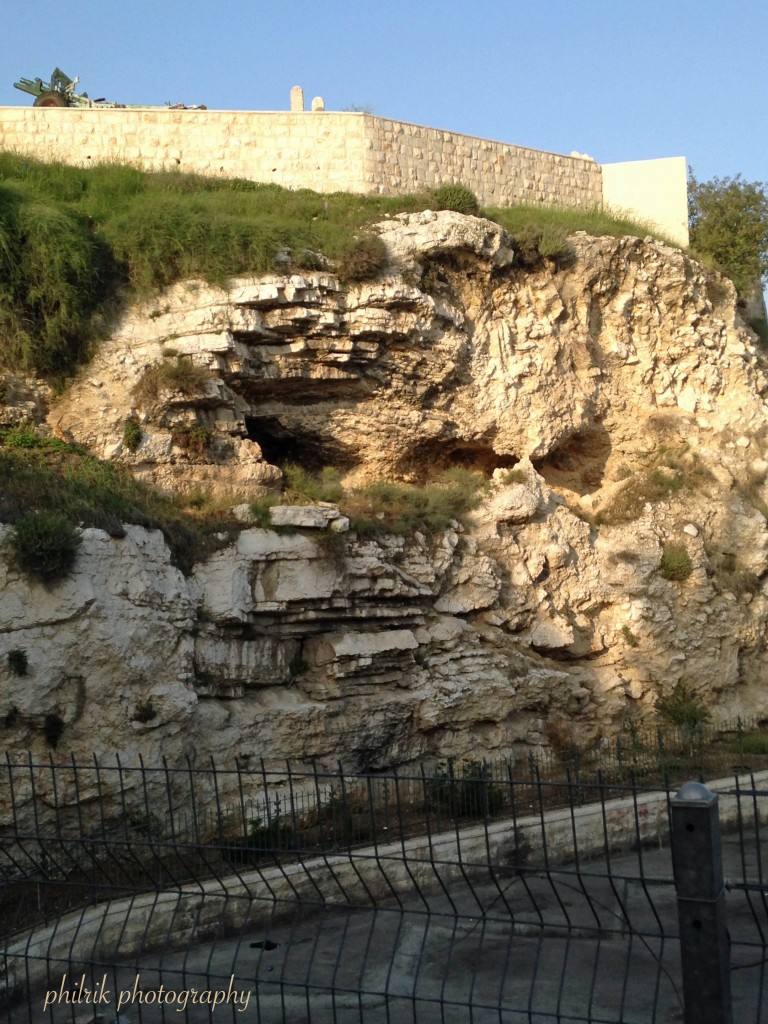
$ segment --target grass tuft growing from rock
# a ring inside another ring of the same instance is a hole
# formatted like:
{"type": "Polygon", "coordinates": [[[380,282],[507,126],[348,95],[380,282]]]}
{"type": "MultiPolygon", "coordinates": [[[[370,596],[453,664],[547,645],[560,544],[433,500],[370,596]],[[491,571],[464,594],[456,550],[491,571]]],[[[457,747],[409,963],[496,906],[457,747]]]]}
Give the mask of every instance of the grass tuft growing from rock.
{"type": "Polygon", "coordinates": [[[294,463],[286,463],[283,467],[286,497],[288,501],[299,503],[327,502],[338,503],[342,498],[345,492],[341,482],[341,472],[334,467],[325,467],[318,473],[314,473],[294,463]]]}
{"type": "Polygon", "coordinates": [[[81,541],[80,532],[63,514],[40,508],[22,515],[14,523],[9,543],[11,554],[11,563],[28,576],[46,583],[60,580],[69,574],[74,564],[81,541]]]}
{"type": "Polygon", "coordinates": [[[668,544],[664,547],[659,567],[659,571],[664,579],[672,581],[683,581],[689,577],[693,570],[693,562],[684,546],[677,544],[668,544]]]}
{"type": "Polygon", "coordinates": [[[187,398],[193,398],[201,395],[213,375],[207,368],[194,363],[191,359],[177,356],[147,366],[132,389],[132,396],[139,405],[149,408],[157,402],[163,393],[177,393],[187,398]]]}
{"type": "Polygon", "coordinates": [[[687,443],[661,444],[637,471],[633,472],[624,467],[620,467],[619,477],[627,482],[613,497],[608,505],[601,509],[596,520],[601,524],[614,525],[632,522],[640,518],[646,505],[671,500],[682,491],[691,492],[701,489],[713,481],[713,474],[704,464],[696,452],[691,451],[687,443]]]}
{"type": "Polygon", "coordinates": [[[290,501],[326,501],[335,503],[350,520],[351,529],[359,535],[386,534],[406,535],[418,530],[430,535],[445,531],[455,521],[466,522],[472,510],[478,506],[489,484],[481,474],[460,467],[444,471],[422,486],[394,481],[376,481],[364,486],[347,490],[341,485],[339,472],[329,466],[316,475],[291,464],[284,466],[286,481],[286,499],[290,501]]]}

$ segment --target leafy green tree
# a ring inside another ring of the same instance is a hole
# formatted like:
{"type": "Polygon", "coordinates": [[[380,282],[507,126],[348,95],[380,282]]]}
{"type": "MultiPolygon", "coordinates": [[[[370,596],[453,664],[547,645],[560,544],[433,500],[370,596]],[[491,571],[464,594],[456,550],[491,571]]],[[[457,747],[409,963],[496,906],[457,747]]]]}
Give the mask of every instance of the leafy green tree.
{"type": "Polygon", "coordinates": [[[689,225],[691,245],[693,249],[712,258],[718,266],[733,282],[740,295],[746,298],[758,287],[761,280],[768,280],[768,196],[766,184],[759,182],[747,182],[739,175],[699,183],[691,173],[689,177],[689,225]]]}
{"type": "Polygon", "coordinates": [[[703,698],[682,680],[678,680],[672,690],[658,697],[655,706],[658,716],[665,722],[679,730],[682,743],[689,748],[689,754],[693,756],[694,746],[703,742],[705,726],[711,721],[711,712],[703,698]]]}

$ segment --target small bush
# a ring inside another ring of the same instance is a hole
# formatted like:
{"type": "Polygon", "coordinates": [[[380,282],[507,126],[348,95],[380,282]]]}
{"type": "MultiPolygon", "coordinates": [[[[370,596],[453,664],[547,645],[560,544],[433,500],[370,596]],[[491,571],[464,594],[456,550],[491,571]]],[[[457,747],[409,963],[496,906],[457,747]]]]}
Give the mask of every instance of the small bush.
{"type": "Polygon", "coordinates": [[[723,552],[720,557],[714,556],[713,561],[716,567],[715,583],[722,590],[730,591],[737,597],[756,593],[760,586],[760,577],[753,572],[739,567],[735,553],[729,552],[723,552]]]}
{"type": "Polygon", "coordinates": [[[123,444],[126,449],[133,452],[139,448],[143,439],[143,432],[139,424],[134,419],[130,419],[125,422],[123,433],[123,444]]]}
{"type": "Polygon", "coordinates": [[[765,473],[749,471],[744,479],[736,480],[736,489],[747,504],[758,511],[768,519],[768,504],[764,498],[765,484],[765,473]]]}
{"type": "Polygon", "coordinates": [[[565,262],[572,255],[573,251],[565,229],[556,223],[546,223],[542,224],[528,223],[516,233],[513,244],[520,264],[524,267],[537,267],[546,258],[558,263],[565,262]]]}
{"type": "Polygon", "coordinates": [[[731,741],[730,747],[746,755],[768,755],[768,736],[757,732],[752,732],[744,735],[738,740],[731,741]]]}
{"type": "Polygon", "coordinates": [[[14,675],[21,677],[27,675],[28,669],[28,659],[26,651],[20,648],[9,650],[7,657],[9,668],[14,675]]]}
{"type": "Polygon", "coordinates": [[[35,431],[24,427],[3,431],[0,435],[0,439],[3,445],[10,448],[35,449],[42,446],[43,440],[35,431]]]}
{"type": "Polygon", "coordinates": [[[672,581],[682,581],[688,578],[693,570],[693,563],[686,549],[681,545],[669,544],[664,547],[660,564],[659,570],[663,578],[672,581]]]}
{"type": "Polygon", "coordinates": [[[172,444],[186,451],[190,455],[199,457],[205,454],[213,439],[213,432],[196,423],[191,426],[175,427],[171,434],[172,444]]]}
{"type": "Polygon", "coordinates": [[[679,436],[685,422],[679,416],[668,412],[657,412],[648,416],[646,423],[646,427],[656,435],[668,441],[679,436]]]}
{"type": "Polygon", "coordinates": [[[45,716],[43,730],[46,741],[51,748],[56,748],[63,733],[66,724],[58,713],[50,713],[45,716]]]}
{"type": "Polygon", "coordinates": [[[492,781],[489,767],[485,763],[475,760],[456,766],[451,762],[439,765],[427,786],[427,804],[432,810],[449,814],[452,818],[491,816],[500,812],[504,805],[505,797],[503,788],[492,781]]]}
{"type": "Polygon", "coordinates": [[[673,726],[690,731],[701,729],[711,718],[711,713],[701,696],[697,694],[680,679],[668,694],[658,698],[656,702],[656,711],[661,718],[673,726]]]}
{"type": "Polygon", "coordinates": [[[449,183],[438,187],[431,194],[436,210],[447,210],[469,215],[478,215],[480,211],[480,206],[478,198],[472,190],[460,183],[449,183]]]}
{"type": "Polygon", "coordinates": [[[73,451],[82,450],[78,445],[70,443],[56,437],[45,437],[28,428],[22,427],[0,431],[0,445],[13,449],[43,450],[47,449],[57,451],[73,451]]]}
{"type": "Polygon", "coordinates": [[[13,562],[21,570],[31,576],[47,583],[65,577],[73,567],[81,540],[80,532],[61,514],[42,510],[25,514],[15,522],[10,541],[13,562]]]}
{"type": "Polygon", "coordinates": [[[547,740],[557,760],[560,764],[578,763],[582,755],[582,751],[576,738],[572,722],[566,719],[558,717],[553,719],[548,719],[545,723],[544,729],[547,740]]]}
{"type": "Polygon", "coordinates": [[[746,570],[737,570],[732,573],[724,573],[720,574],[718,581],[723,590],[729,591],[736,597],[742,597],[750,594],[754,594],[759,590],[761,582],[759,577],[756,573],[746,570]]]}
{"type": "Polygon", "coordinates": [[[133,720],[140,723],[145,724],[153,720],[157,717],[157,712],[151,699],[138,702],[133,716],[133,720]]]}
{"type": "Polygon", "coordinates": [[[628,646],[634,648],[638,646],[639,642],[636,636],[626,624],[622,626],[621,632],[624,639],[628,646]]]}
{"type": "Polygon", "coordinates": [[[173,358],[146,367],[132,391],[133,398],[141,405],[146,406],[151,405],[158,401],[162,393],[178,393],[187,398],[199,397],[204,391],[207,384],[211,379],[210,370],[178,355],[173,358]]]}
{"type": "Polygon", "coordinates": [[[386,246],[382,239],[377,235],[367,234],[351,241],[341,254],[337,265],[337,275],[341,281],[346,282],[368,281],[376,278],[386,266],[388,261],[388,254],[386,246]]]}
{"type": "Polygon", "coordinates": [[[370,807],[367,792],[359,790],[348,790],[331,786],[324,802],[320,803],[303,818],[302,826],[308,836],[314,833],[318,845],[324,849],[334,849],[368,841],[373,833],[370,807]]]}
{"type": "Polygon", "coordinates": [[[513,468],[514,469],[505,470],[500,477],[500,482],[502,486],[510,486],[517,483],[528,483],[528,476],[525,471],[521,469],[513,468]]]}
{"type": "Polygon", "coordinates": [[[250,822],[248,838],[246,845],[247,849],[259,852],[271,852],[289,849],[296,844],[296,837],[295,832],[290,822],[277,813],[267,823],[258,818],[254,819],[250,822]]]}
{"type": "Polygon", "coordinates": [[[539,237],[538,246],[541,256],[552,261],[561,266],[565,265],[572,261],[574,256],[574,251],[564,227],[549,225],[542,230],[539,237]]]}

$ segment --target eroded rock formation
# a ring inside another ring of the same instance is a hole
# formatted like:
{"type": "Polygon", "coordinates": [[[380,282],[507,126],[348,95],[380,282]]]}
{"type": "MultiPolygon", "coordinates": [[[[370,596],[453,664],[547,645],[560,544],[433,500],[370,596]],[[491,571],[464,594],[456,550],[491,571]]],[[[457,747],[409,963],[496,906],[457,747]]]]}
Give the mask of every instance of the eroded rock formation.
{"type": "MultiPolygon", "coordinates": [[[[762,359],[740,319],[732,286],[677,251],[647,240],[573,237],[570,260],[522,265],[511,240],[494,223],[452,214],[420,213],[380,224],[392,263],[376,281],[343,286],[330,270],[231,282],[227,290],[186,282],[128,313],[79,381],[47,412],[50,425],[169,490],[207,489],[241,504],[279,488],[281,464],[336,465],[349,485],[386,477],[422,482],[434,469],[459,465],[481,470],[490,483],[471,524],[434,535],[359,537],[336,507],[272,510],[274,524],[293,524],[293,533],[251,527],[185,577],[171,565],[161,534],[130,526],[123,540],[87,529],[73,577],[47,590],[0,564],[0,671],[5,742],[12,749],[45,748],[45,716],[58,715],[65,725],[57,752],[291,758],[378,768],[415,759],[519,752],[563,733],[580,742],[610,736],[629,716],[647,713],[659,693],[680,678],[701,692],[721,715],[768,714],[764,685],[766,620],[768,424],[762,359]],[[665,578],[663,558],[669,549],[684,549],[692,565],[684,579],[665,578]],[[18,647],[28,652],[29,676],[14,679],[3,654],[18,647]],[[185,380],[156,370],[169,364],[203,369],[185,380]],[[142,428],[135,451],[125,446],[124,426],[130,419],[142,428]]],[[[18,385],[18,417],[36,418],[36,398],[18,385]]]]}

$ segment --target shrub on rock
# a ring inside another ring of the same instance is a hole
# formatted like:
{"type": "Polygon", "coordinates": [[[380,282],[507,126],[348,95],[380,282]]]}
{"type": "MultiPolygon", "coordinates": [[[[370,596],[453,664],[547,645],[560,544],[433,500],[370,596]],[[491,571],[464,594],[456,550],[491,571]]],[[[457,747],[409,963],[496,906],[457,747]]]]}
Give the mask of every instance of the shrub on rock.
{"type": "Polygon", "coordinates": [[[62,514],[43,510],[28,513],[17,520],[11,533],[10,546],[14,564],[25,573],[44,582],[51,582],[65,577],[73,567],[81,540],[80,532],[62,514]]]}
{"type": "Polygon", "coordinates": [[[447,210],[469,215],[479,215],[480,207],[478,198],[472,190],[459,183],[450,183],[438,187],[433,191],[434,203],[437,210],[447,210]]]}

